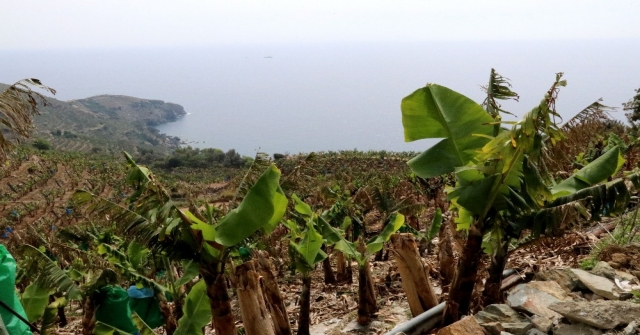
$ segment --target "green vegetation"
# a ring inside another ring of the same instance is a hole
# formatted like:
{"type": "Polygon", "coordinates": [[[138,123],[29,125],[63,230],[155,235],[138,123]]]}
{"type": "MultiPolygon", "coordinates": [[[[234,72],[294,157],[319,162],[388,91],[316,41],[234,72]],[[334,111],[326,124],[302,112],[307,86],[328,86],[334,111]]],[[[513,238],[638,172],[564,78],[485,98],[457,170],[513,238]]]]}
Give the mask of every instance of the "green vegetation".
{"type": "MultiPolygon", "coordinates": [[[[238,315],[250,312],[241,300],[257,272],[266,271],[288,285],[286,299],[299,298],[297,333],[308,334],[315,306],[323,300],[311,292],[321,263],[327,292],[343,295],[346,311],[357,309],[358,322],[366,325],[381,306],[378,297],[388,298],[398,280],[388,262],[390,236],[399,231],[414,233],[423,252],[437,235],[440,251],[460,243],[461,252],[455,276],[450,277],[446,323],[470,312],[483,258],[490,264],[482,300],[484,304],[501,302],[500,276],[512,251],[540,237],[556,237],[602,217],[616,216],[617,225],[581,264],[587,268],[595,265],[601,251],[611,246],[637,242],[637,210],[631,202],[640,186],[637,142],[632,129],[609,119],[606,106],[596,101],[562,126],[556,124],[555,102],[559,88],[566,84],[559,74],[539,104],[518,121],[507,121],[498,101],[518,98],[505,79],[492,69],[484,103],[479,104],[450,89],[434,84],[419,89],[401,101],[406,140],[437,138],[441,141],[421,154],[349,151],[312,153],[307,155],[243,158],[233,150],[158,147],[152,143],[164,140],[143,128],[157,120],[179,115],[179,108],[154,100],[104,96],[69,103],[100,120],[98,128],[55,126],[39,134],[33,145],[11,148],[2,166],[0,189],[0,228],[2,242],[18,261],[17,286],[26,316],[45,335],[67,324],[67,313],[80,309],[82,334],[132,332],[136,328],[147,334],[161,325],[167,334],[199,334],[210,321],[218,334],[235,334],[238,315]],[[107,131],[125,121],[140,128],[125,131],[149,145],[134,144],[135,154],[114,160],[115,147],[94,142],[86,149],[94,154],[56,150],[60,141],[82,141],[96,131],[107,131]],[[109,318],[110,294],[126,296],[123,286],[145,291],[157,312],[155,318],[120,304],[118,321],[109,318]],[[132,120],[125,107],[135,110],[153,109],[152,118],[132,120]],[[358,287],[351,287],[352,265],[357,267],[358,287]],[[262,265],[257,255],[263,255],[277,266],[262,265]]],[[[286,307],[270,305],[274,295],[280,296],[277,283],[266,283],[268,276],[260,275],[265,282],[250,291],[262,313],[288,312],[286,307]]],[[[443,253],[429,256],[440,258],[441,286],[447,286],[445,275],[456,263],[443,253]]],[[[291,330],[266,323],[260,326],[279,334],[291,334],[291,330]]],[[[250,335],[253,330],[245,324],[243,331],[250,335]]]]}
{"type": "MultiPolygon", "coordinates": [[[[154,126],[176,120],[187,113],[180,105],[154,100],[149,100],[123,96],[102,95],[79,100],[63,101],[52,98],[45,99],[36,92],[30,91],[26,85],[39,85],[35,82],[29,83],[25,82],[18,85],[12,85],[13,89],[5,91],[5,95],[15,92],[30,92],[35,106],[36,99],[44,103],[38,107],[38,114],[30,113],[36,130],[33,136],[49,141],[54,149],[64,151],[72,151],[89,153],[93,148],[101,148],[102,153],[117,156],[123,149],[135,155],[141,150],[153,150],[157,157],[163,157],[180,146],[181,139],[160,134],[154,126]]],[[[24,137],[30,128],[17,128],[19,136],[24,137]]],[[[0,90],[10,86],[0,84],[0,90]]],[[[42,85],[42,89],[49,90],[42,85]]]]}
{"type": "Polygon", "coordinates": [[[37,149],[42,150],[51,150],[52,148],[51,144],[48,141],[44,139],[37,139],[33,142],[32,146],[37,149]]]}
{"type": "Polygon", "coordinates": [[[451,324],[470,311],[471,298],[476,284],[482,249],[493,258],[483,295],[487,304],[500,301],[500,282],[511,238],[519,239],[523,230],[530,230],[533,237],[556,232],[566,220],[566,213],[577,206],[585,210],[579,201],[590,198],[593,203],[587,208],[599,214],[605,204],[610,210],[605,215],[621,213],[629,200],[626,186],[608,186],[618,192],[613,198],[602,194],[599,184],[617,173],[624,163],[620,149],[615,146],[586,166],[564,180],[554,181],[545,169],[544,158],[545,148],[553,146],[565,137],[555,121],[559,116],[555,110],[555,101],[560,87],[567,85],[560,73],[540,103],[518,122],[509,122],[511,130],[497,127],[504,123],[499,114],[500,110],[493,99],[497,97],[511,98],[515,96],[496,72],[492,70],[487,92],[487,110],[462,95],[439,85],[431,84],[414,92],[403,100],[402,106],[405,140],[410,141],[426,138],[445,138],[409,162],[413,171],[420,176],[427,178],[455,171],[456,184],[448,190],[447,198],[451,203],[451,208],[457,211],[457,227],[468,233],[451,287],[444,321],[451,324]]]}

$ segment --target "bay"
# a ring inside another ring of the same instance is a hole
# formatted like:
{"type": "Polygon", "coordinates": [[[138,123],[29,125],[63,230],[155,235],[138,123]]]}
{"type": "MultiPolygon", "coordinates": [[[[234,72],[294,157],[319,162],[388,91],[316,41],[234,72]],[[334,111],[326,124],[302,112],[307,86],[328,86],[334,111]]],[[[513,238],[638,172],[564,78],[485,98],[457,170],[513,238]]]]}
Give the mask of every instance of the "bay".
{"type": "MultiPolygon", "coordinates": [[[[569,85],[561,90],[557,108],[566,120],[600,97],[604,98],[604,104],[616,107],[629,100],[640,85],[640,49],[638,40],[596,40],[550,41],[512,41],[395,43],[235,45],[183,48],[95,49],[58,50],[0,51],[1,72],[0,82],[11,83],[26,77],[35,77],[59,91],[57,98],[63,100],[77,99],[102,94],[117,94],[180,103],[189,114],[176,122],[159,126],[159,131],[181,138],[194,147],[213,147],[226,150],[234,148],[243,155],[252,156],[258,150],[270,153],[291,153],[336,150],[370,150],[419,151],[427,147],[429,142],[404,143],[399,105],[402,98],[429,82],[445,85],[480,102],[484,97],[479,85],[485,85],[492,67],[511,80],[514,90],[520,94],[520,101],[504,103],[507,109],[521,115],[538,103],[554,79],[555,73],[563,71],[569,85]]],[[[617,112],[614,117],[624,119],[623,112],[617,112]]]]}

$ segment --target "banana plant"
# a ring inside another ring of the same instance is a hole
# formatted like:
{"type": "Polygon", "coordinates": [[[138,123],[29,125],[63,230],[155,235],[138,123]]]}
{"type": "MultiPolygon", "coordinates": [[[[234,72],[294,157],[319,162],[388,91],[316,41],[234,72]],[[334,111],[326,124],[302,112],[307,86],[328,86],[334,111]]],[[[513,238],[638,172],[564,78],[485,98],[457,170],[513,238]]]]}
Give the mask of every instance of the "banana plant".
{"type": "MultiPolygon", "coordinates": [[[[358,240],[357,244],[346,239],[343,231],[332,226],[328,221],[328,213],[326,212],[321,215],[316,214],[309,205],[300,200],[296,195],[291,196],[296,203],[295,210],[307,220],[307,230],[313,234],[313,240],[318,249],[322,244],[333,245],[335,250],[342,252],[348,257],[354,259],[358,264],[359,274],[358,307],[358,323],[364,325],[369,323],[373,314],[377,311],[377,304],[374,283],[371,273],[369,262],[370,257],[382,249],[384,244],[390,239],[391,235],[400,229],[404,223],[404,216],[399,213],[393,214],[380,234],[365,243],[362,235],[358,240]]],[[[314,255],[315,249],[311,253],[307,254],[308,260],[322,260],[326,255],[322,251],[314,255]]]]}
{"type": "Polygon", "coordinates": [[[74,199],[80,204],[92,203],[93,210],[100,212],[112,212],[114,221],[124,224],[125,231],[133,233],[138,241],[156,251],[163,252],[169,257],[176,260],[192,260],[198,264],[200,274],[205,282],[210,303],[214,327],[218,335],[235,335],[235,327],[224,273],[230,249],[240,243],[259,230],[270,234],[284,214],[288,202],[279,185],[280,171],[273,165],[269,165],[252,186],[248,188],[240,204],[221,219],[217,221],[212,206],[207,206],[204,214],[179,209],[171,199],[169,194],[148,168],[135,163],[131,156],[125,153],[130,170],[127,182],[134,190],[127,200],[127,206],[122,206],[85,191],[75,192],[74,199]]]}
{"type": "Polygon", "coordinates": [[[376,293],[370,267],[369,259],[376,253],[382,250],[384,243],[388,242],[393,234],[399,230],[404,224],[404,215],[397,213],[393,213],[390,217],[386,225],[379,234],[366,242],[362,236],[358,239],[357,244],[353,242],[348,241],[340,231],[329,224],[323,219],[319,220],[320,229],[328,244],[333,244],[335,249],[344,253],[347,257],[355,260],[358,265],[359,282],[358,295],[358,315],[357,322],[363,326],[371,322],[371,318],[378,309],[377,304],[376,293]]]}
{"type": "Polygon", "coordinates": [[[291,220],[287,220],[284,224],[289,230],[289,238],[290,242],[289,249],[292,255],[293,266],[300,272],[302,279],[302,290],[300,300],[300,310],[298,324],[298,334],[303,335],[309,335],[310,317],[311,272],[315,267],[319,263],[326,259],[327,255],[322,249],[324,242],[323,236],[316,230],[317,222],[320,217],[312,211],[310,206],[300,200],[297,195],[293,194],[292,198],[295,202],[295,211],[301,215],[304,219],[304,230],[299,227],[297,223],[291,220]]]}
{"type": "MultiPolygon", "coordinates": [[[[504,249],[506,236],[522,230],[512,227],[532,220],[524,220],[552,205],[555,199],[568,195],[601,182],[616,172],[623,162],[618,149],[614,149],[606,158],[594,162],[564,182],[551,189],[542,173],[543,150],[563,139],[563,133],[554,121],[560,116],[554,108],[559,88],[567,84],[558,73],[556,79],[540,103],[517,122],[506,122],[492,116],[481,106],[461,94],[440,85],[430,84],[403,99],[401,106],[406,142],[427,138],[441,138],[439,142],[408,162],[415,174],[425,178],[434,177],[444,173],[455,172],[456,185],[447,189],[447,197],[458,214],[456,221],[459,229],[467,230],[468,234],[450,291],[445,314],[445,323],[452,323],[468,313],[483,247],[492,252],[504,249]],[[495,126],[496,124],[511,125],[511,130],[495,126]]],[[[562,222],[557,217],[557,221],[548,222],[550,231],[562,222]]]]}

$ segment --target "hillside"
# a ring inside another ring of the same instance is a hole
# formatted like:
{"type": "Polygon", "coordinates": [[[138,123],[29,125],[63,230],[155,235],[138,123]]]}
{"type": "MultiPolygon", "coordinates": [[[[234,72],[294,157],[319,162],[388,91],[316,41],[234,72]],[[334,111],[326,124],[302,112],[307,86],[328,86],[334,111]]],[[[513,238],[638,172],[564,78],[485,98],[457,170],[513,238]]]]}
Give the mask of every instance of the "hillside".
{"type": "MultiPolygon", "coordinates": [[[[47,99],[52,105],[40,108],[40,115],[35,118],[36,130],[32,135],[32,139],[43,139],[48,141],[54,149],[66,151],[95,152],[108,154],[117,153],[123,150],[133,153],[138,153],[144,150],[162,154],[166,153],[179,146],[180,138],[167,136],[158,132],[153,126],[174,121],[186,114],[183,107],[177,104],[156,100],[151,100],[119,95],[101,95],[77,100],[63,101],[52,98],[47,99]]],[[[0,90],[5,90],[8,85],[0,84],[0,90]]]]}

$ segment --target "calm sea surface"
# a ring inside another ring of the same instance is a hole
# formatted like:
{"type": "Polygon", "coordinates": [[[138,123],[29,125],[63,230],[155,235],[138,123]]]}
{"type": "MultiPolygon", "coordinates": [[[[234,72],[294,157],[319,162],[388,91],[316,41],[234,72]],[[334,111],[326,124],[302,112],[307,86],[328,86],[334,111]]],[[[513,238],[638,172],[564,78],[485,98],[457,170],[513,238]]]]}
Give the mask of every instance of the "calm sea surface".
{"type": "MultiPolygon", "coordinates": [[[[58,90],[57,98],[63,100],[76,99],[102,94],[119,94],[166,101],[181,104],[189,114],[179,121],[159,127],[162,132],[179,137],[197,147],[214,147],[226,150],[234,148],[244,155],[252,156],[258,149],[270,153],[291,153],[349,149],[407,151],[424,149],[429,142],[404,143],[399,106],[403,97],[429,82],[443,84],[480,102],[484,98],[479,86],[486,84],[491,67],[512,80],[513,89],[521,95],[520,103],[507,103],[504,107],[520,115],[538,103],[558,72],[563,71],[569,84],[560,93],[558,108],[563,116],[570,117],[600,97],[609,105],[617,107],[629,99],[640,85],[640,40],[608,40],[603,41],[428,42],[411,44],[350,44],[227,46],[171,49],[167,48],[147,49],[0,51],[0,82],[11,83],[25,77],[35,77],[58,90]]],[[[618,112],[616,117],[623,119],[623,112],[618,112]]]]}

